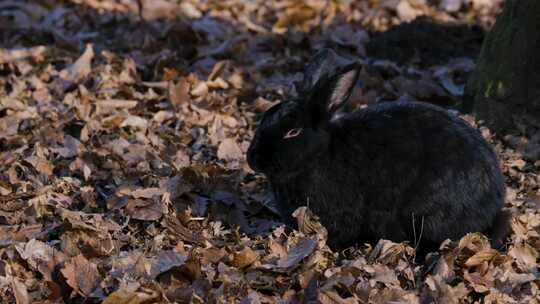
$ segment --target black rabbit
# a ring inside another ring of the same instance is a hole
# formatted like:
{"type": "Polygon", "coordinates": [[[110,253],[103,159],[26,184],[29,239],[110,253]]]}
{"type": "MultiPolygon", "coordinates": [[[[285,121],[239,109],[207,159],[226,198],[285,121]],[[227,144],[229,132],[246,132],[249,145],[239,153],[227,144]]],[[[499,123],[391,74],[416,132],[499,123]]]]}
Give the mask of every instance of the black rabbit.
{"type": "Polygon", "coordinates": [[[329,232],[329,246],[340,249],[364,241],[375,241],[381,238],[393,240],[438,244],[447,238],[458,239],[468,232],[485,232],[492,229],[496,218],[501,214],[505,196],[505,185],[496,154],[477,130],[460,118],[442,108],[425,103],[411,102],[381,103],[337,118],[332,116],[348,99],[359,75],[359,65],[355,63],[336,68],[337,72],[330,73],[329,64],[336,55],[329,49],[320,52],[307,68],[300,96],[272,107],[264,115],[249,148],[247,156],[250,168],[267,175],[281,212],[287,223],[291,223],[291,212],[305,204],[317,214],[329,232]]]}

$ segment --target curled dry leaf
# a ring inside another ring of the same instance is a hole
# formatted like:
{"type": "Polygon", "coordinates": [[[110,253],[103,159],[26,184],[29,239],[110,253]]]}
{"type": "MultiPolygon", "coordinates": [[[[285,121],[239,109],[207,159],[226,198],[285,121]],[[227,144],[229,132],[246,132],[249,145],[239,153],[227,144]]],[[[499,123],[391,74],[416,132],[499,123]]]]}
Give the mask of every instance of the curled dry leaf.
{"type": "Polygon", "coordinates": [[[47,48],[44,46],[38,46],[34,47],[17,49],[0,49],[0,64],[12,62],[23,59],[28,58],[33,58],[39,61],[41,61],[46,52],[47,48]]]}
{"type": "Polygon", "coordinates": [[[82,147],[81,142],[77,139],[67,134],[64,138],[64,143],[63,147],[54,149],[52,149],[52,151],[57,153],[61,156],[65,158],[69,158],[74,157],[78,155],[82,147]]]}
{"type": "Polygon", "coordinates": [[[388,267],[384,265],[379,264],[375,264],[372,268],[372,273],[373,277],[372,278],[373,281],[385,284],[387,286],[397,286],[401,285],[394,271],[388,267]]]}
{"type": "Polygon", "coordinates": [[[159,275],[175,267],[179,267],[185,264],[187,260],[187,256],[184,254],[170,250],[166,251],[159,252],[157,256],[145,259],[144,263],[147,274],[150,278],[155,279],[159,275]]]}
{"type": "Polygon", "coordinates": [[[369,261],[378,261],[384,264],[396,264],[403,255],[407,254],[411,254],[412,248],[402,243],[395,243],[391,241],[387,240],[381,239],[374,248],[371,252],[368,258],[369,261]]]}
{"type": "Polygon", "coordinates": [[[526,243],[524,244],[519,244],[509,249],[508,254],[515,259],[518,264],[523,270],[536,272],[538,268],[538,262],[539,254],[537,250],[528,244],[526,243]]]}
{"type": "Polygon", "coordinates": [[[91,62],[94,56],[93,44],[87,44],[85,50],[81,56],[70,66],[66,69],[62,70],[60,73],[60,78],[67,81],[72,82],[78,82],[89,75],[92,71],[91,66],[91,62]]]}
{"type": "Polygon", "coordinates": [[[39,271],[47,281],[53,281],[52,273],[58,265],[62,264],[67,258],[63,253],[40,241],[33,239],[24,244],[17,244],[15,247],[19,253],[22,259],[26,260],[32,268],[39,271]]]}
{"type": "Polygon", "coordinates": [[[485,262],[490,262],[500,257],[500,255],[498,251],[493,249],[487,249],[485,250],[479,251],[469,258],[467,260],[464,264],[468,267],[473,267],[478,266],[484,263],[485,262]]]}
{"type": "Polygon", "coordinates": [[[89,261],[81,254],[70,259],[61,270],[61,272],[66,279],[69,286],[79,293],[85,296],[89,296],[99,285],[102,280],[102,278],[95,264],[89,261]]]}
{"type": "Polygon", "coordinates": [[[147,221],[153,221],[157,220],[161,218],[164,212],[165,205],[161,200],[141,199],[130,199],[125,209],[127,215],[128,215],[135,219],[147,221]]]}
{"type": "Polygon", "coordinates": [[[31,301],[31,297],[25,284],[18,279],[12,276],[11,281],[11,287],[14,293],[15,299],[17,304],[29,304],[33,301],[31,301]]]}
{"type": "Polygon", "coordinates": [[[220,143],[218,148],[217,155],[219,159],[228,161],[241,159],[244,156],[242,151],[234,138],[227,138],[220,143]]]}
{"type": "Polygon", "coordinates": [[[130,190],[124,191],[120,191],[119,194],[126,194],[131,196],[136,199],[141,198],[150,199],[156,196],[159,197],[164,194],[165,189],[154,187],[149,187],[151,188],[146,188],[138,189],[131,191],[130,190]]]}
{"type": "Polygon", "coordinates": [[[170,215],[166,215],[162,223],[168,230],[171,234],[176,236],[179,240],[184,241],[190,243],[203,244],[204,237],[197,233],[189,229],[176,217],[170,215]]]}
{"type": "Polygon", "coordinates": [[[254,263],[259,257],[258,253],[257,253],[248,247],[246,247],[241,250],[233,254],[233,259],[231,263],[234,266],[238,268],[244,268],[254,263]]]}
{"type": "Polygon", "coordinates": [[[483,235],[479,233],[470,233],[466,235],[459,241],[459,245],[458,245],[460,250],[467,249],[475,253],[486,249],[490,249],[490,245],[488,239],[483,235]]]}
{"type": "Polygon", "coordinates": [[[181,78],[178,82],[174,83],[175,82],[169,82],[169,97],[171,102],[175,109],[179,109],[183,103],[189,102],[189,93],[190,85],[186,78],[181,78]]]}
{"type": "Polygon", "coordinates": [[[306,207],[300,207],[293,212],[292,216],[297,219],[299,230],[305,234],[320,234],[327,235],[326,229],[320,224],[318,216],[317,216],[306,207]]]}
{"type": "Polygon", "coordinates": [[[68,221],[73,228],[80,229],[88,230],[98,232],[119,231],[121,228],[117,223],[111,220],[104,217],[103,214],[87,214],[83,212],[76,211],[72,211],[65,208],[59,208],[59,212],[62,219],[68,221]]]}
{"type": "Polygon", "coordinates": [[[160,298],[159,292],[149,290],[147,289],[143,291],[135,291],[128,288],[122,288],[112,293],[103,300],[102,304],[137,304],[152,303],[157,302],[160,298]]]}
{"type": "Polygon", "coordinates": [[[434,298],[444,303],[459,303],[458,299],[462,299],[469,293],[463,281],[456,286],[452,286],[443,280],[441,277],[429,275],[425,280],[425,284],[427,285],[428,289],[434,298]]]}
{"type": "Polygon", "coordinates": [[[277,266],[280,268],[284,268],[286,269],[298,266],[299,263],[305,258],[312,254],[317,245],[316,241],[310,238],[304,237],[295,244],[288,249],[287,255],[282,257],[278,262],[277,266]]]}

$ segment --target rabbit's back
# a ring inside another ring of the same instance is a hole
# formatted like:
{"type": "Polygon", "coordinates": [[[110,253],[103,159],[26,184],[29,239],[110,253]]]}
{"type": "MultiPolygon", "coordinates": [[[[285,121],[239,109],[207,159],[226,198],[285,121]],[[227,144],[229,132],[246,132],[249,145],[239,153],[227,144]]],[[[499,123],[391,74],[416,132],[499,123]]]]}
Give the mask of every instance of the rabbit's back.
{"type": "Polygon", "coordinates": [[[410,102],[382,104],[350,114],[334,122],[332,130],[332,139],[326,159],[321,159],[301,186],[292,189],[280,188],[300,202],[303,194],[314,203],[310,207],[321,215],[323,222],[336,237],[331,242],[341,247],[361,238],[366,239],[388,238],[396,241],[412,240],[414,236],[430,241],[439,242],[447,238],[458,238],[468,232],[487,230],[504,203],[504,182],[495,153],[477,130],[458,117],[440,108],[427,104],[410,102]]]}

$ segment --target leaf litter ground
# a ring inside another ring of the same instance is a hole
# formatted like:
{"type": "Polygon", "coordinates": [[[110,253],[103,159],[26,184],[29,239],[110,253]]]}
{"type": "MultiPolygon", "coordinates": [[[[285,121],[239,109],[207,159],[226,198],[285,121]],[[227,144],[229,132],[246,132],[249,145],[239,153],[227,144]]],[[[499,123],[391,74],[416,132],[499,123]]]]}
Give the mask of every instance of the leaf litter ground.
{"type": "Polygon", "coordinates": [[[508,186],[507,208],[512,212],[512,232],[504,250],[493,250],[483,234],[468,234],[460,240],[443,242],[439,251],[429,256],[427,264],[415,262],[415,244],[399,244],[384,240],[375,245],[360,245],[340,253],[331,251],[326,245],[327,233],[306,207],[296,211],[299,231],[280,226],[263,177],[254,174],[245,163],[245,153],[260,115],[267,107],[294,94],[293,82],[300,80],[305,61],[320,47],[329,46],[363,63],[363,70],[349,110],[388,100],[405,99],[426,101],[450,107],[461,103],[464,83],[480,47],[484,31],[490,27],[501,5],[500,1],[460,0],[425,1],[399,0],[344,2],[322,1],[142,1],[142,12],[135,1],[84,0],[46,1],[5,1],[0,4],[0,293],[1,303],[291,303],[310,302],[333,303],[539,303],[540,199],[538,164],[522,159],[523,138],[510,134],[493,134],[470,117],[465,117],[494,145],[500,157],[508,186]],[[465,20],[475,26],[454,24],[465,20]]]}

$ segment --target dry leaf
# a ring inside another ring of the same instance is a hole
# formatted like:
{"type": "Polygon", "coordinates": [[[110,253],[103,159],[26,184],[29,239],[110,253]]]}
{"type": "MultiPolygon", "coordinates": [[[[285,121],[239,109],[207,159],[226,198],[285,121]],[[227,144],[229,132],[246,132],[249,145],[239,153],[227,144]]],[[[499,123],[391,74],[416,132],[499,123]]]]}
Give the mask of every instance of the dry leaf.
{"type": "Polygon", "coordinates": [[[315,240],[308,238],[302,238],[287,251],[287,255],[281,258],[278,262],[278,267],[283,268],[289,268],[298,266],[299,262],[311,254],[315,248],[317,243],[315,240]]]}
{"type": "Polygon", "coordinates": [[[164,210],[163,204],[160,200],[156,200],[130,199],[126,207],[126,214],[130,216],[135,219],[150,221],[158,220],[162,217],[164,210]]]}
{"type": "Polygon", "coordinates": [[[91,62],[94,56],[93,45],[91,44],[87,44],[84,52],[72,65],[65,69],[60,72],[60,77],[64,80],[71,82],[78,82],[89,75],[91,72],[91,62]]]}
{"type": "Polygon", "coordinates": [[[85,296],[89,296],[99,285],[102,280],[102,278],[98,270],[96,265],[89,261],[81,254],[80,254],[67,261],[65,265],[61,270],[61,272],[66,279],[68,284],[75,290],[85,296]]]}
{"type": "Polygon", "coordinates": [[[156,301],[159,299],[159,295],[157,292],[149,293],[144,292],[132,291],[126,288],[122,288],[112,293],[106,298],[103,300],[102,304],[142,304],[156,301]]]}
{"type": "Polygon", "coordinates": [[[33,301],[31,301],[31,297],[28,292],[26,285],[22,282],[16,278],[12,278],[11,281],[11,286],[13,290],[17,304],[29,304],[33,301]]]}
{"type": "Polygon", "coordinates": [[[227,138],[221,142],[218,148],[217,155],[219,159],[228,161],[241,159],[243,156],[243,154],[240,148],[234,139],[230,138],[227,138]]]}
{"type": "Polygon", "coordinates": [[[148,264],[150,265],[149,270],[149,276],[154,279],[159,275],[175,267],[179,267],[185,264],[188,257],[184,254],[172,251],[162,251],[155,257],[148,259],[148,264]]]}
{"type": "Polygon", "coordinates": [[[233,256],[232,265],[238,268],[244,268],[254,263],[259,257],[259,255],[254,251],[247,247],[246,247],[240,251],[233,254],[233,256]]]}
{"type": "Polygon", "coordinates": [[[485,262],[489,262],[496,258],[500,256],[499,252],[497,250],[491,249],[487,249],[476,253],[468,259],[464,264],[468,267],[474,267],[480,265],[485,262]]]}
{"type": "Polygon", "coordinates": [[[169,97],[173,106],[177,109],[179,109],[179,108],[182,104],[190,101],[189,94],[190,85],[189,84],[185,78],[181,78],[177,83],[170,82],[169,85],[169,97]]]}
{"type": "Polygon", "coordinates": [[[52,274],[56,267],[64,262],[67,258],[63,253],[40,241],[33,239],[24,244],[17,244],[15,247],[19,253],[22,259],[26,260],[29,265],[40,272],[46,280],[53,281],[53,277],[52,274]]]}

